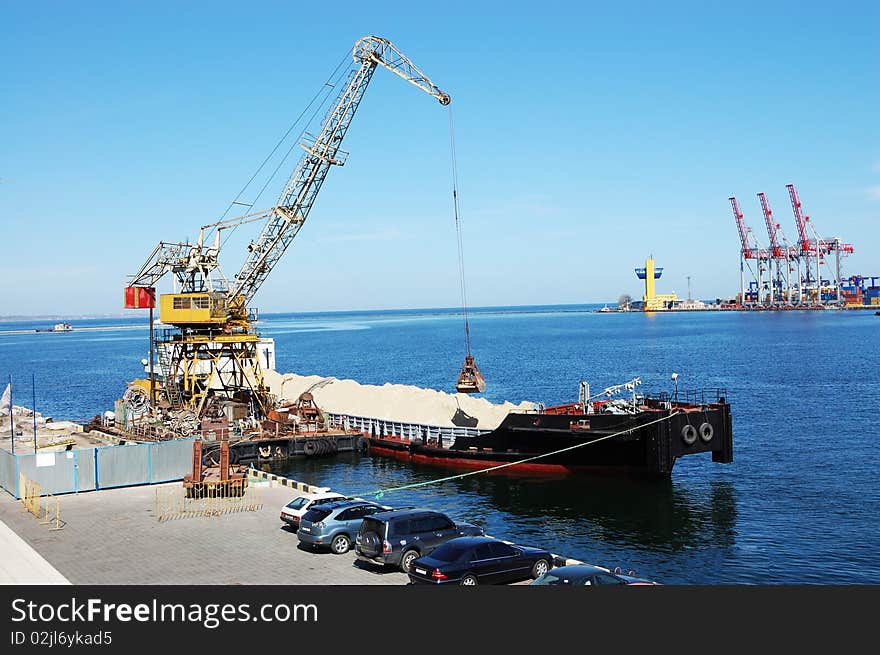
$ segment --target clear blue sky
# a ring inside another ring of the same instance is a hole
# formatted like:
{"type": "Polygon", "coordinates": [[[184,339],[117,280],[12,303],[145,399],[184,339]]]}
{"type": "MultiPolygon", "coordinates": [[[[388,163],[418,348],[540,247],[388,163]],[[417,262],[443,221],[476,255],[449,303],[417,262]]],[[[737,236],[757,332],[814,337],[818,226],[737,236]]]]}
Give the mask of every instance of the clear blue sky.
{"type": "MultiPolygon", "coordinates": [[[[761,241],[767,241],[756,193],[766,191],[789,239],[797,238],[785,186],[793,181],[819,232],[855,244],[845,272],[880,275],[880,138],[880,6],[877,2],[817,3],[782,2],[444,3],[156,2],[0,2],[2,101],[0,105],[0,314],[105,314],[121,311],[122,288],[159,240],[194,239],[199,226],[217,219],[360,35],[388,37],[453,98],[468,291],[471,306],[615,301],[621,293],[642,294],[632,270],[651,252],[666,271],[657,291],[686,295],[688,274],[696,297],[728,296],[738,291],[738,238],[727,198],[736,194],[761,241]]],[[[376,74],[342,148],[352,153],[346,166],[332,169],[308,221],[255,300],[262,312],[453,306],[459,303],[447,109],[382,68],[376,74]]],[[[231,276],[245,259],[241,244],[230,241],[220,259],[231,276]]],[[[296,161],[291,157],[258,205],[270,207],[296,161]]]]}

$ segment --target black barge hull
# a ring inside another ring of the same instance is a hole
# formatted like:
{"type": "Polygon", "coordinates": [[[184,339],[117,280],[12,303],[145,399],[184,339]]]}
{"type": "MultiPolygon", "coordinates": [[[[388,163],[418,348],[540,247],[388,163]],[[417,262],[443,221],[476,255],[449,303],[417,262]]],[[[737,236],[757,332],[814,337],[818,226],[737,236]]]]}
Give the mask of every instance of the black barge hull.
{"type": "Polygon", "coordinates": [[[505,466],[498,471],[513,474],[538,473],[564,474],[575,473],[620,473],[659,477],[669,477],[678,458],[709,452],[714,462],[731,463],[733,459],[732,425],[729,405],[724,401],[696,407],[649,407],[636,414],[532,414],[510,413],[496,430],[476,436],[458,437],[450,447],[441,447],[428,435],[420,439],[404,439],[397,436],[369,436],[370,452],[422,463],[462,469],[480,469],[520,462],[513,466],[505,466]]]}

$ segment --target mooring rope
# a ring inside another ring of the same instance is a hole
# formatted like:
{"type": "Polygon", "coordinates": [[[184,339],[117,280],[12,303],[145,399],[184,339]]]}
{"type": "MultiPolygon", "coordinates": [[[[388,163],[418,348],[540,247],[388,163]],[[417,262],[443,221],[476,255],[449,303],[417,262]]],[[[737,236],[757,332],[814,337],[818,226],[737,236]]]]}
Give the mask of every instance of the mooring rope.
{"type": "Polygon", "coordinates": [[[385,493],[415,488],[440,483],[510,467],[537,460],[573,450],[632,432],[642,428],[668,420],[683,412],[676,410],[667,416],[618,432],[586,442],[563,448],[558,450],[495,466],[436,479],[419,482],[386,489],[382,489],[370,492],[351,494],[352,497],[374,496],[378,499],[383,497],[385,493]]]}

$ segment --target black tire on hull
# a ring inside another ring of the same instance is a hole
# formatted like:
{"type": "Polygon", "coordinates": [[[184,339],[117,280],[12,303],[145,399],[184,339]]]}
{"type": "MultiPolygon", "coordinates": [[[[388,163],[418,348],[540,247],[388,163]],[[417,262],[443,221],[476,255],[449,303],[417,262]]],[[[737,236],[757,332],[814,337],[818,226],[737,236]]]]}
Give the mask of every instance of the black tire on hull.
{"type": "Polygon", "coordinates": [[[700,425],[699,430],[699,435],[701,440],[705,443],[707,443],[711,441],[714,435],[714,428],[709,422],[705,422],[700,425]]]}
{"type": "Polygon", "coordinates": [[[698,436],[696,428],[692,425],[688,424],[682,427],[681,433],[682,439],[685,444],[689,446],[694,444],[696,441],[698,436]]]}

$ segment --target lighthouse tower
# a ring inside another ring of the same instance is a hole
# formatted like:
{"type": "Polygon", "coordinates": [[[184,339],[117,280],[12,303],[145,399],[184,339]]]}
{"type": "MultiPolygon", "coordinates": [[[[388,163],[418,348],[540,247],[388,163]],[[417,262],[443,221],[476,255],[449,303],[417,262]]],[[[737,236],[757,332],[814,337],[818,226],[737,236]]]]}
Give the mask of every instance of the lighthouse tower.
{"type": "Polygon", "coordinates": [[[676,294],[655,294],[655,280],[660,278],[663,271],[663,267],[655,267],[655,262],[651,256],[646,260],[644,268],[636,268],[635,273],[639,279],[645,280],[645,293],[643,297],[644,311],[653,311],[666,309],[670,307],[674,302],[678,300],[676,294]]]}

